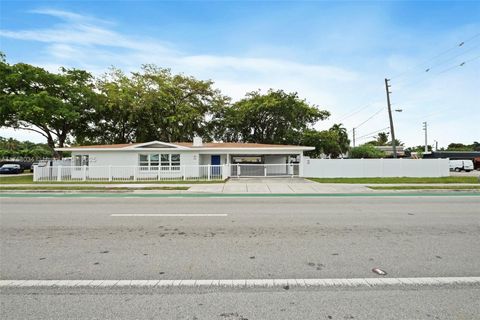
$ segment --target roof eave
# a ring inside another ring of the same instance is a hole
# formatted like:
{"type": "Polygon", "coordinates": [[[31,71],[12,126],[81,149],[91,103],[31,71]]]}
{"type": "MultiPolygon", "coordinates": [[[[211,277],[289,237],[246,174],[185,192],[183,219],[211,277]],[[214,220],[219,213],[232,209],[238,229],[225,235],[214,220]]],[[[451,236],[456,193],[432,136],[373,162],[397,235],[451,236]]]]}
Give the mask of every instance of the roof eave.
{"type": "Polygon", "coordinates": [[[276,151],[289,150],[310,151],[315,149],[315,147],[298,146],[286,147],[257,147],[247,148],[243,147],[239,148],[221,148],[215,147],[211,148],[205,147],[198,147],[194,148],[184,147],[179,146],[174,148],[133,148],[129,147],[117,148],[77,148],[73,147],[61,148],[55,148],[54,151],[66,151],[70,152],[77,151],[118,151],[116,152],[125,151],[173,151],[177,150],[204,151],[254,151],[268,150],[266,151],[274,150],[276,151]]]}

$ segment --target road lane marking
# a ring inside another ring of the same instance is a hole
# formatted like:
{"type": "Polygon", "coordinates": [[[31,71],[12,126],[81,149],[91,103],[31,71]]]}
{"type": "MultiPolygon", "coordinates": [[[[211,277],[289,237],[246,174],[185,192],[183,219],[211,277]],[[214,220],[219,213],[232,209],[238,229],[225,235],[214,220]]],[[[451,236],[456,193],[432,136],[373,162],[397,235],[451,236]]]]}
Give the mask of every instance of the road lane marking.
{"type": "Polygon", "coordinates": [[[322,279],[236,279],[202,280],[188,279],[166,280],[0,280],[0,288],[51,287],[133,287],[139,288],[144,287],[222,287],[242,288],[263,287],[359,287],[396,286],[435,286],[461,284],[480,285],[480,277],[416,277],[412,278],[366,278],[322,279]]]}
{"type": "Polygon", "coordinates": [[[112,214],[109,216],[116,217],[225,217],[229,215],[227,214],[112,214]]]}

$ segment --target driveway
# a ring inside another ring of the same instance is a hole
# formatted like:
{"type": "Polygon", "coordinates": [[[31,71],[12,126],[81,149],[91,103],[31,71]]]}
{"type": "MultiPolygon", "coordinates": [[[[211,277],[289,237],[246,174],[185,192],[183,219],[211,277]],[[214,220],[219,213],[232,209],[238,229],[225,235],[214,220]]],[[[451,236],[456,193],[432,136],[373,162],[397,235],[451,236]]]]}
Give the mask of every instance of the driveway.
{"type": "Polygon", "coordinates": [[[228,180],[225,184],[219,185],[215,184],[207,185],[193,185],[188,192],[199,193],[285,193],[289,194],[296,193],[347,193],[368,192],[372,192],[372,190],[363,185],[353,184],[332,184],[318,183],[302,178],[236,178],[228,180]]]}
{"type": "Polygon", "coordinates": [[[474,171],[466,172],[460,172],[450,171],[450,176],[480,176],[480,171],[478,170],[472,170],[474,171]]]}

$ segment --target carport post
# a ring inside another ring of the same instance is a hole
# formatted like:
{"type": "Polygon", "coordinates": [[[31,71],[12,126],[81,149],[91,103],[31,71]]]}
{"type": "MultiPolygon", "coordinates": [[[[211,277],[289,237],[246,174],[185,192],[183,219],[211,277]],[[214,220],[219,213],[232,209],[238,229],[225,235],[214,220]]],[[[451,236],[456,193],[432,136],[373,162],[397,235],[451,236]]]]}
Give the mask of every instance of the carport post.
{"type": "Polygon", "coordinates": [[[267,167],[265,163],[264,165],[264,175],[266,178],[267,174],[267,167]]]}
{"type": "Polygon", "coordinates": [[[57,181],[61,181],[62,166],[58,166],[57,169],[57,181]]]}
{"type": "Polygon", "coordinates": [[[302,177],[304,176],[304,162],[305,158],[304,157],[303,152],[299,154],[300,158],[299,169],[299,176],[302,177]]]}

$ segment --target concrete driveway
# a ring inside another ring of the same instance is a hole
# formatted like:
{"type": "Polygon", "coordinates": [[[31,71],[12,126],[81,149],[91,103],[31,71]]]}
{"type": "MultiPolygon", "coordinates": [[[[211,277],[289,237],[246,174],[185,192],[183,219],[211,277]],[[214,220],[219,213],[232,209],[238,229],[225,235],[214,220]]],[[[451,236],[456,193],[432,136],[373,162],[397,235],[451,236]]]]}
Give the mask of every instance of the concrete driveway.
{"type": "Polygon", "coordinates": [[[372,192],[372,190],[363,185],[353,184],[332,184],[318,183],[302,178],[237,178],[228,180],[225,184],[193,185],[188,192],[199,193],[289,193],[345,193],[368,192],[372,192]]]}
{"type": "Polygon", "coordinates": [[[450,176],[480,176],[480,171],[478,170],[472,170],[474,171],[466,172],[460,172],[450,171],[450,176]]]}

